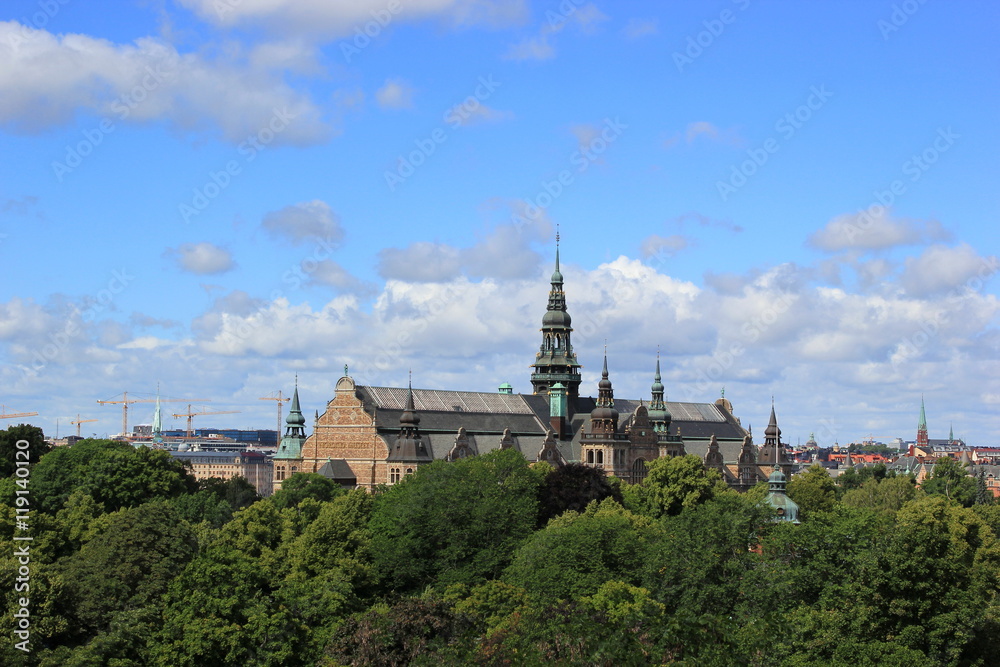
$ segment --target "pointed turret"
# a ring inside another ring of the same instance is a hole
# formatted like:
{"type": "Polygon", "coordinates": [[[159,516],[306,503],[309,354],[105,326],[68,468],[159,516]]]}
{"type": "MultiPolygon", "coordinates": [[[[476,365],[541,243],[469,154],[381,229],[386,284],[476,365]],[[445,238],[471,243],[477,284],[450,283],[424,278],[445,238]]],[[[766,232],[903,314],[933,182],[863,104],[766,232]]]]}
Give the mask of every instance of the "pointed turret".
{"type": "Polygon", "coordinates": [[[289,412],[285,420],[286,424],[285,434],[282,438],[273,459],[300,459],[302,446],[306,439],[305,426],[305,418],[301,411],[296,379],[295,387],[289,412]]]}
{"type": "Polygon", "coordinates": [[[599,391],[596,406],[591,413],[591,433],[614,434],[617,430],[619,414],[614,406],[613,389],[609,376],[607,362],[607,355],[605,350],[602,374],[602,378],[598,384],[599,391]]]}
{"type": "Polygon", "coordinates": [[[420,418],[416,412],[412,387],[412,383],[409,384],[406,406],[400,417],[400,430],[394,446],[387,459],[388,462],[396,462],[416,464],[433,461],[428,447],[419,431],[420,418]]]}
{"type": "Polygon", "coordinates": [[[656,432],[668,432],[672,416],[667,409],[664,398],[664,386],[661,379],[659,352],[657,358],[653,384],[651,386],[651,392],[652,398],[649,409],[649,418],[656,432]]]}
{"type": "Polygon", "coordinates": [[[773,398],[768,425],[765,430],[765,441],[758,458],[758,462],[763,465],[784,466],[790,465],[784,453],[784,448],[780,439],[781,431],[778,426],[773,402],[773,398]]]}
{"type": "Polygon", "coordinates": [[[559,266],[559,236],[557,231],[557,239],[555,269],[551,277],[550,289],[547,307],[542,323],[542,343],[536,357],[531,378],[534,394],[546,394],[554,384],[561,383],[566,387],[567,395],[570,399],[578,398],[581,379],[579,371],[580,366],[573,350],[571,341],[572,321],[566,307],[565,295],[563,291],[563,278],[559,266]]]}

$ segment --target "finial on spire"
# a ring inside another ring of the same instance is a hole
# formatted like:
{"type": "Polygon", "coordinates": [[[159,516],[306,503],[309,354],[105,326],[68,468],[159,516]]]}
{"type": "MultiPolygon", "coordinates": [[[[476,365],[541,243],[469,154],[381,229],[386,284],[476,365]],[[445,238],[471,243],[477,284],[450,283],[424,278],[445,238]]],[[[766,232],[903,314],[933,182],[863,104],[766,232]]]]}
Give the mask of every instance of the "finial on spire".
{"type": "Polygon", "coordinates": [[[555,266],[556,272],[559,272],[559,246],[560,240],[559,225],[557,222],[556,228],[557,226],[556,237],[556,253],[555,266]]]}
{"type": "Polygon", "coordinates": [[[344,375],[345,377],[348,376],[348,364],[345,363],[344,368],[344,375]]]}
{"type": "Polygon", "coordinates": [[[725,389],[724,385],[721,389],[721,396],[724,400],[725,396],[725,389]]]}

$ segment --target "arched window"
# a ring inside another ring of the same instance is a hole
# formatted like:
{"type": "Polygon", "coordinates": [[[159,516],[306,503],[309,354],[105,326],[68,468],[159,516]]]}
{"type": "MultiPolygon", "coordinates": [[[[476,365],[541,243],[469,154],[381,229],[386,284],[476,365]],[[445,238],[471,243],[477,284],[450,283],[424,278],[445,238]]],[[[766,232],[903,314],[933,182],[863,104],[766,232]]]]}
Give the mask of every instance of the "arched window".
{"type": "Polygon", "coordinates": [[[603,451],[599,449],[596,453],[596,463],[599,464],[603,464],[603,451]]]}
{"type": "Polygon", "coordinates": [[[645,461],[641,458],[635,460],[632,466],[632,483],[638,483],[644,480],[647,475],[647,471],[645,461]]]}
{"type": "Polygon", "coordinates": [[[407,468],[406,471],[406,475],[409,475],[413,473],[413,469],[411,468],[407,468]]]}
{"type": "Polygon", "coordinates": [[[587,463],[589,464],[593,464],[594,462],[594,450],[587,450],[587,463]]]}

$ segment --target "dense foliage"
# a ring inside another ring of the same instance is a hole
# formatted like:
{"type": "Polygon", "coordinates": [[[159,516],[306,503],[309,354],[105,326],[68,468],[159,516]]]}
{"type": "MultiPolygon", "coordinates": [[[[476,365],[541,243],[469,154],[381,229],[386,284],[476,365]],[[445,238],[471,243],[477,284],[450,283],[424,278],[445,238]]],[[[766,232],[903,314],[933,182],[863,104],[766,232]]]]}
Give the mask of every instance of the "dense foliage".
{"type": "Polygon", "coordinates": [[[656,460],[642,486],[630,486],[585,466],[533,466],[511,450],[423,466],[400,483],[371,492],[344,490],[319,475],[296,474],[271,498],[259,499],[245,479],[196,481],[164,453],[87,439],[68,449],[38,450],[30,479],[30,592],[15,592],[17,477],[0,479],[0,570],[4,628],[13,628],[18,597],[30,596],[32,652],[17,651],[11,639],[0,645],[0,664],[57,666],[224,665],[704,665],[990,665],[1000,653],[1000,508],[955,462],[941,461],[920,489],[912,478],[873,468],[833,479],[818,465],[792,478],[787,492],[801,506],[801,525],[777,522],[761,486],[741,495],[729,490],[693,456],[656,460]]]}

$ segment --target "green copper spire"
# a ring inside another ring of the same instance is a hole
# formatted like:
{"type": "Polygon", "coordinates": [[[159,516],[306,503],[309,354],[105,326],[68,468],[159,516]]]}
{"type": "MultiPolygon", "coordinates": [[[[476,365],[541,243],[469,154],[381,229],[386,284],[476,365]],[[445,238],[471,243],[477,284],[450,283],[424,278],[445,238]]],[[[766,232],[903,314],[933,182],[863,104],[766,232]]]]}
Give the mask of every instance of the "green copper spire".
{"type": "Polygon", "coordinates": [[[671,416],[666,407],[664,400],[664,386],[661,380],[661,376],[659,354],[658,350],[654,377],[654,381],[651,387],[652,398],[648,412],[650,422],[653,426],[654,431],[661,432],[667,432],[671,421],[671,416]]]}
{"type": "Polygon", "coordinates": [[[924,402],[924,398],[922,394],[921,401],[921,406],[918,427],[920,429],[927,430],[927,425],[925,411],[924,402]]]}
{"type": "Polygon", "coordinates": [[[305,419],[302,413],[299,400],[296,375],[295,387],[289,412],[286,418],[286,431],[279,444],[278,449],[273,458],[278,459],[300,459],[302,446],[306,439],[305,424],[305,419]]]}
{"type": "Polygon", "coordinates": [[[953,424],[950,424],[949,435],[949,442],[954,442],[955,438],[954,437],[953,428],[953,424]]]}
{"type": "Polygon", "coordinates": [[[568,397],[572,399],[578,398],[581,379],[579,371],[580,365],[577,361],[571,342],[572,320],[567,310],[565,294],[563,290],[563,277],[560,271],[558,242],[559,236],[557,231],[557,241],[555,269],[552,275],[547,307],[542,320],[542,341],[534,363],[534,372],[530,375],[534,394],[546,394],[555,383],[562,383],[566,388],[568,397]]]}
{"type": "Polygon", "coordinates": [[[290,429],[293,427],[304,427],[305,419],[301,411],[297,387],[297,376],[289,413],[286,419],[286,426],[290,429]]]}
{"type": "Polygon", "coordinates": [[[563,282],[563,277],[560,270],[559,251],[559,242],[560,238],[558,228],[557,224],[556,242],[555,269],[551,278],[551,282],[553,285],[557,284],[561,285],[563,282]]]}

